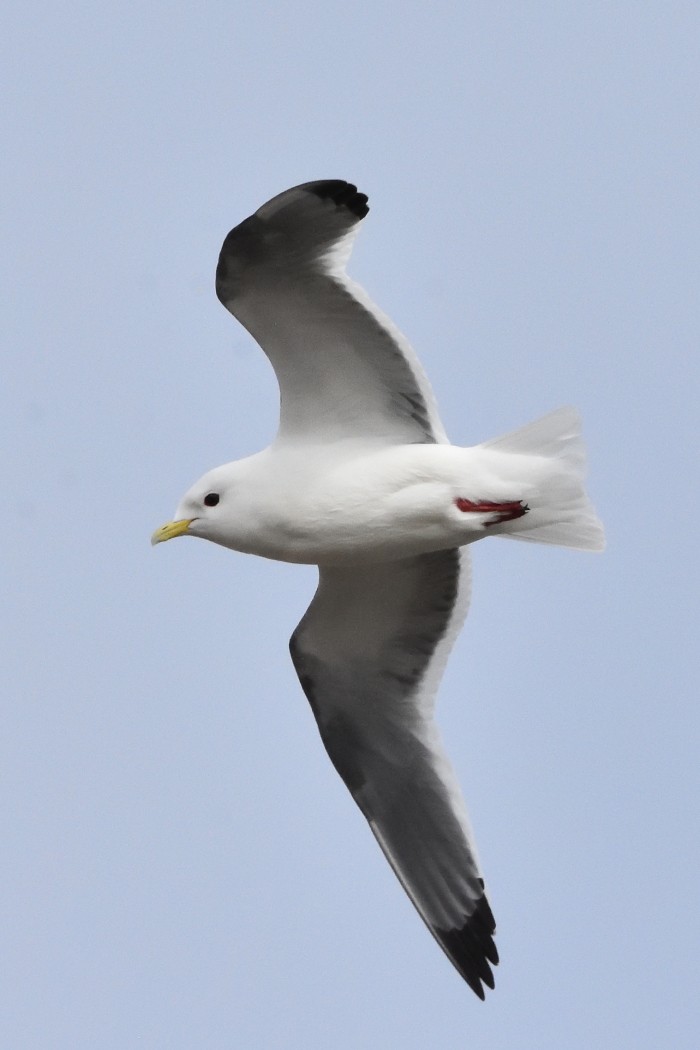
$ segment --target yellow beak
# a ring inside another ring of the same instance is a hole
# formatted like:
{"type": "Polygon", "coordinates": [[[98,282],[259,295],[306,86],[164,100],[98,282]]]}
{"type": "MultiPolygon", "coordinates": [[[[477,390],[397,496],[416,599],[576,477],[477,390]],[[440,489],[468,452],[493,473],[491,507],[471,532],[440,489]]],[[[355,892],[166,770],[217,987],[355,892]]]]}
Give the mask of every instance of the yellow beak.
{"type": "Polygon", "coordinates": [[[188,533],[189,526],[194,519],[183,519],[167,523],[156,530],[151,537],[151,544],[154,545],[188,533]]]}

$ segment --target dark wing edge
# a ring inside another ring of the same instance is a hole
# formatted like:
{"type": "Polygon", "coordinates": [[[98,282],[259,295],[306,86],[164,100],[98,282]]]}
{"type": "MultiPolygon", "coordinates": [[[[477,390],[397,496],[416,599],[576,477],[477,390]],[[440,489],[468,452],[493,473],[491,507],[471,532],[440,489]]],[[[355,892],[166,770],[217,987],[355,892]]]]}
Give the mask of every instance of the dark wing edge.
{"type": "Polygon", "coordinates": [[[290,641],[290,651],[299,680],[308,699],[330,760],[356,801],[398,879],[441,948],[475,994],[484,1000],[484,986],[493,989],[498,954],[493,938],[496,927],[470,839],[460,792],[431,722],[432,697],[421,690],[428,678],[434,688],[454,636],[461,624],[458,578],[464,552],[450,550],[371,568],[372,575],[358,581],[357,570],[323,570],[316,596],[290,641]],[[376,670],[362,666],[361,654],[369,637],[377,635],[377,623],[366,624],[367,638],[354,645],[344,637],[363,630],[362,618],[375,606],[374,598],[384,603],[380,615],[391,622],[391,632],[380,642],[376,670]],[[338,637],[329,637],[329,624],[337,620],[338,637]],[[397,602],[386,601],[387,589],[399,593],[397,602]],[[406,579],[416,578],[416,587],[406,586],[406,579]]]}
{"type": "Polygon", "coordinates": [[[255,274],[263,269],[274,275],[275,270],[291,265],[312,264],[323,274],[333,268],[329,261],[341,241],[352,232],[369,210],[367,195],[360,193],[355,185],[341,180],[320,180],[299,185],[278,194],[230,231],[224,240],[219,256],[216,272],[216,293],[221,303],[235,315],[234,304],[246,287],[246,273],[255,274]]]}
{"type": "Polygon", "coordinates": [[[363,219],[369,212],[368,195],[357,191],[357,185],[341,180],[320,180],[301,184],[298,188],[314,194],[322,199],[330,198],[337,206],[346,208],[359,220],[363,219]]]}
{"type": "Polygon", "coordinates": [[[493,990],[495,986],[494,976],[491,967],[498,965],[499,955],[493,938],[496,931],[496,922],[485,893],[479,898],[475,911],[466,920],[462,927],[445,930],[428,926],[438,943],[468,985],[483,1002],[485,998],[484,985],[493,990]]]}
{"type": "Polygon", "coordinates": [[[484,1002],[485,998],[484,984],[492,991],[495,987],[495,980],[491,967],[499,964],[499,955],[494,939],[496,931],[496,922],[487,897],[483,878],[477,877],[482,892],[474,909],[461,926],[442,928],[430,922],[424,914],[370,821],[370,826],[398,880],[413,903],[429,931],[452,964],[473,992],[484,1002]]]}

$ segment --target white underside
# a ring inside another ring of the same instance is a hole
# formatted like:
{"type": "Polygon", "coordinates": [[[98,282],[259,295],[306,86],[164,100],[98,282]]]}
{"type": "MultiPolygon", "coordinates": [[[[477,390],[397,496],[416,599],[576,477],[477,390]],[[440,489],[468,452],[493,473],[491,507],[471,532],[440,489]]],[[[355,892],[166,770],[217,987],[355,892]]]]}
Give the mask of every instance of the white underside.
{"type": "MultiPolygon", "coordinates": [[[[278,443],[249,459],[221,467],[207,476],[206,486],[221,488],[222,477],[235,495],[229,508],[225,502],[206,518],[206,537],[224,546],[276,560],[313,564],[346,564],[398,559],[416,554],[466,545],[491,534],[587,549],[601,549],[603,541],[602,529],[582,488],[583,458],[576,414],[564,408],[508,437],[466,449],[446,444],[417,444],[383,448],[358,440],[319,446],[278,443]],[[474,502],[510,503],[518,500],[530,507],[527,514],[510,522],[494,523],[494,513],[459,510],[456,501],[461,498],[474,502]]],[[[178,517],[192,514],[186,501],[178,510],[178,517]]],[[[199,534],[196,519],[190,532],[199,534]]]]}

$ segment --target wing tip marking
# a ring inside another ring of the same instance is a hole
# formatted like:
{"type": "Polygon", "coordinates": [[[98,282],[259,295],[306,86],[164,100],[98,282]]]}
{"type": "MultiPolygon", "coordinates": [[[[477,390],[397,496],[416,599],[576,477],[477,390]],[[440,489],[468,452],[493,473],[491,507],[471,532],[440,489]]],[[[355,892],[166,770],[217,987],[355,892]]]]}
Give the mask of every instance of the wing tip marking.
{"type": "Polygon", "coordinates": [[[484,984],[493,991],[495,983],[491,966],[497,965],[499,961],[498,952],[493,938],[496,928],[495,920],[485,894],[479,900],[474,911],[465,921],[461,928],[456,926],[449,930],[434,928],[435,935],[460,974],[469,986],[481,1000],[485,999],[484,984]]]}
{"type": "Polygon", "coordinates": [[[356,185],[342,180],[323,180],[309,183],[304,188],[321,199],[331,199],[337,206],[346,208],[359,219],[363,219],[369,211],[368,196],[358,191],[356,185]]]}

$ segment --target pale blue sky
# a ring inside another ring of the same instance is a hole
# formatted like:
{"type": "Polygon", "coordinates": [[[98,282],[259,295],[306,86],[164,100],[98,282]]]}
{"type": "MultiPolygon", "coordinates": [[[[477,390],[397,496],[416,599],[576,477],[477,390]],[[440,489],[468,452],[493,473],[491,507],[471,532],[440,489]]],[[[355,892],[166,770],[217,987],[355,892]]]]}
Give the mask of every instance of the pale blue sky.
{"type": "Polygon", "coordinates": [[[698,119],[700,19],[696,2],[260,3],[28,3],[10,7],[0,40],[4,100],[2,382],[5,590],[2,730],[1,1045],[15,1050],[224,1050],[228,1048],[511,1050],[689,1050],[697,1045],[698,911],[697,521],[698,509],[698,119]],[[482,1005],[463,984],[415,915],[327,758],[288,657],[287,640],[314,590],[314,570],[264,563],[193,540],[151,550],[147,540],[202,471],[267,444],[276,427],[277,393],[268,362],[214,298],[213,271],[223,235],[276,191],[312,178],[352,179],[372,204],[349,269],[413,341],[432,380],[451,439],[473,444],[569,402],[581,408],[590,455],[590,490],[609,531],[603,557],[489,540],[476,548],[473,608],[443,683],[438,715],[469,805],[499,927],[497,989],[482,1005]]]}

